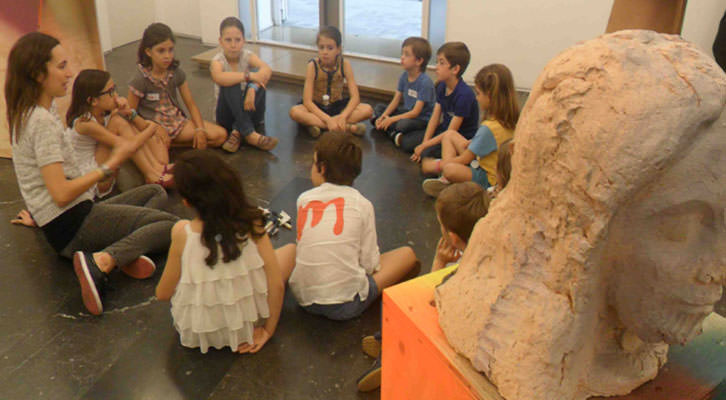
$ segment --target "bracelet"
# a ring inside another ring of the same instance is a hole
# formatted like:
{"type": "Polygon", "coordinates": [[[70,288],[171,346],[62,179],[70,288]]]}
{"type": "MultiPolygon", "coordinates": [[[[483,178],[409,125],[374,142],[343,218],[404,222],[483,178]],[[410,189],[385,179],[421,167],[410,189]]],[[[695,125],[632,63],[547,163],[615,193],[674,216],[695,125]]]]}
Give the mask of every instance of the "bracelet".
{"type": "Polygon", "coordinates": [[[244,78],[245,76],[245,82],[249,82],[250,80],[250,73],[249,71],[245,71],[244,78]]]}
{"type": "Polygon", "coordinates": [[[205,128],[201,127],[197,127],[196,129],[195,127],[195,132],[199,132],[201,131],[206,132],[205,128]]]}
{"type": "Polygon", "coordinates": [[[130,122],[132,122],[138,115],[136,109],[131,109],[131,113],[126,119],[130,122]]]}
{"type": "Polygon", "coordinates": [[[99,169],[103,176],[103,179],[107,178],[113,175],[113,171],[109,166],[105,164],[101,164],[99,167],[99,169]]]}

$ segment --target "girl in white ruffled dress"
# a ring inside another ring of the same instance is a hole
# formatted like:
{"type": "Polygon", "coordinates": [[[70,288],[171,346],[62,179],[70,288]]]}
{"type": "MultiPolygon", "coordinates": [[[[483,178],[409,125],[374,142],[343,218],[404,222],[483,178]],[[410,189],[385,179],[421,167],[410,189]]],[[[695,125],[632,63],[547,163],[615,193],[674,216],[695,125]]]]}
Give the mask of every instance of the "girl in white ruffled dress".
{"type": "Polygon", "coordinates": [[[242,353],[254,353],[260,350],[273,334],[279,319],[284,293],[284,286],[275,252],[264,228],[261,211],[248,203],[236,172],[213,152],[206,150],[192,150],[181,155],[176,162],[173,171],[177,188],[185,205],[195,210],[197,216],[191,220],[180,220],[173,228],[167,263],[156,290],[156,297],[161,300],[171,299],[171,310],[175,328],[179,332],[182,346],[198,348],[205,354],[210,347],[218,349],[228,346],[234,351],[242,353]]]}

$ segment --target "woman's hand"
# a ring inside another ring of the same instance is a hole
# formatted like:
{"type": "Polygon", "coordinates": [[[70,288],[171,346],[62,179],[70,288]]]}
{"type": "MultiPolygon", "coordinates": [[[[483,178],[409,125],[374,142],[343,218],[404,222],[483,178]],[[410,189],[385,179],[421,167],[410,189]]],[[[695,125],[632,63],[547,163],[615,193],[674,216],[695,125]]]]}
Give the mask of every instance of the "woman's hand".
{"type": "Polygon", "coordinates": [[[417,163],[421,161],[421,155],[422,151],[426,149],[426,146],[422,143],[415,147],[415,148],[413,153],[410,158],[411,161],[417,162],[417,163]]]}
{"type": "Polygon", "coordinates": [[[37,225],[29,211],[24,209],[19,212],[15,218],[10,221],[13,224],[22,225],[30,227],[37,227],[37,225]]]}

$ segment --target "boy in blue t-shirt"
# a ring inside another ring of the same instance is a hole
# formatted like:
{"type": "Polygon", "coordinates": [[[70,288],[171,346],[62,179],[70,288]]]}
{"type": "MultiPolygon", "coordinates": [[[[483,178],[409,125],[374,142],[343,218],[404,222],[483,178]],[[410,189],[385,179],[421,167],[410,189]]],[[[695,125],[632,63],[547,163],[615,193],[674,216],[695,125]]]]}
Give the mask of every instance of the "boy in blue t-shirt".
{"type": "Polygon", "coordinates": [[[409,133],[401,138],[401,148],[412,153],[411,160],[419,163],[423,157],[441,158],[441,133],[447,130],[452,130],[456,131],[466,138],[471,139],[476,133],[479,122],[479,109],[474,92],[461,78],[468,65],[470,58],[470,54],[466,45],[461,42],[447,42],[437,50],[437,60],[436,73],[438,81],[436,88],[437,101],[425,131],[418,131],[409,133]]]}
{"type": "Polygon", "coordinates": [[[399,147],[402,136],[410,132],[425,129],[428,121],[431,116],[435,101],[435,94],[433,82],[425,72],[431,56],[431,46],[426,39],[419,37],[409,37],[402,43],[401,58],[401,64],[405,71],[400,77],[395,95],[387,107],[383,104],[377,105],[371,122],[376,129],[387,134],[399,147]],[[399,106],[402,99],[403,105],[399,106]]]}

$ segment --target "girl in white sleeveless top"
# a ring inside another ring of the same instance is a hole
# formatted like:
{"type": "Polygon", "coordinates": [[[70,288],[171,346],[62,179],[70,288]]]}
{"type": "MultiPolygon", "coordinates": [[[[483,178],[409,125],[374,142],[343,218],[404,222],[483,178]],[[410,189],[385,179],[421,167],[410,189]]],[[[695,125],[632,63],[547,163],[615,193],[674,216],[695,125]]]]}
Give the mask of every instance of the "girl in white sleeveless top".
{"type": "Polygon", "coordinates": [[[257,352],[273,334],[279,318],[284,292],[284,286],[275,252],[265,231],[261,211],[248,203],[235,171],[213,152],[205,150],[194,150],[182,154],[176,162],[174,169],[176,185],[185,205],[195,210],[195,219],[179,221],[172,230],[172,240],[165,269],[156,290],[156,297],[161,300],[171,299],[171,310],[175,328],[179,332],[182,345],[194,348],[198,346],[203,354],[211,347],[218,349],[228,346],[239,353],[257,352]]]}

